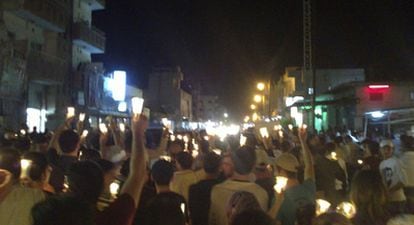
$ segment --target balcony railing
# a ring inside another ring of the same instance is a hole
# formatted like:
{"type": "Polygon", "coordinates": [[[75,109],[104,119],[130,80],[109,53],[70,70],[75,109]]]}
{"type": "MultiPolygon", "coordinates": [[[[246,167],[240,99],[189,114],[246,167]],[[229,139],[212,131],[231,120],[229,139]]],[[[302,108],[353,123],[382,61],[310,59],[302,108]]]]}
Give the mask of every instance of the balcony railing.
{"type": "Polygon", "coordinates": [[[26,0],[22,1],[12,0],[2,0],[2,9],[10,11],[14,13],[18,16],[26,20],[29,20],[34,22],[43,28],[57,32],[64,32],[69,20],[69,7],[66,7],[63,3],[56,0],[26,0]]]}
{"type": "Polygon", "coordinates": [[[91,8],[93,10],[101,10],[105,8],[106,1],[104,0],[82,0],[87,3],[88,3],[88,4],[91,8]]]}
{"type": "Polygon", "coordinates": [[[68,63],[64,60],[58,57],[53,56],[43,52],[35,51],[31,51],[28,56],[27,61],[26,71],[28,75],[29,80],[30,80],[42,83],[53,84],[62,84],[64,80],[65,75],[68,71],[68,63]]]}
{"type": "Polygon", "coordinates": [[[105,44],[106,40],[105,33],[102,31],[93,26],[91,26],[86,22],[76,22],[73,26],[73,39],[74,43],[79,45],[83,47],[88,51],[91,53],[104,53],[105,51],[105,44]]]}

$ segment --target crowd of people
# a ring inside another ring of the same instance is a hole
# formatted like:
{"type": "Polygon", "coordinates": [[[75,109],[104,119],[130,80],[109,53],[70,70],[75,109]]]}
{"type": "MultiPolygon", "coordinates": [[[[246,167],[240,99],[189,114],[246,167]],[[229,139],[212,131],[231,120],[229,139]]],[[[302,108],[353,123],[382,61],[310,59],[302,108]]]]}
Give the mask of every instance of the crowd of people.
{"type": "Polygon", "coordinates": [[[323,133],[309,132],[306,126],[276,126],[266,135],[261,134],[259,127],[246,129],[236,136],[230,135],[223,139],[207,133],[205,130],[174,134],[165,127],[156,143],[148,143],[155,138],[148,138],[148,119],[142,115],[133,115],[130,126],[125,126],[110,118],[103,129],[84,128],[83,121],[72,116],[53,132],[41,133],[35,132],[6,133],[1,141],[0,150],[0,225],[132,225],[269,225],[273,224],[292,225],[391,225],[414,224],[414,137],[402,135],[397,140],[402,144],[397,147],[392,139],[375,137],[358,141],[348,133],[327,132],[323,133]]]}

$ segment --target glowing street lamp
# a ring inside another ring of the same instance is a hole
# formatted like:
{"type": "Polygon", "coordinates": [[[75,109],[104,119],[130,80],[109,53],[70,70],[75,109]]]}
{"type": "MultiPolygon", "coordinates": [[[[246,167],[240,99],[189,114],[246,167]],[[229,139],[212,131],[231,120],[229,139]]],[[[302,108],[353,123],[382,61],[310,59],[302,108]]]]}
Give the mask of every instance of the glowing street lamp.
{"type": "Polygon", "coordinates": [[[252,104],[251,103],[250,108],[251,110],[255,110],[257,108],[256,105],[252,104]]]}
{"type": "Polygon", "coordinates": [[[265,84],[263,82],[259,82],[258,84],[257,82],[257,88],[259,91],[263,91],[265,88],[265,84]]]}
{"type": "Polygon", "coordinates": [[[255,101],[253,102],[260,103],[262,100],[262,96],[260,95],[255,95],[253,100],[255,101]]]}

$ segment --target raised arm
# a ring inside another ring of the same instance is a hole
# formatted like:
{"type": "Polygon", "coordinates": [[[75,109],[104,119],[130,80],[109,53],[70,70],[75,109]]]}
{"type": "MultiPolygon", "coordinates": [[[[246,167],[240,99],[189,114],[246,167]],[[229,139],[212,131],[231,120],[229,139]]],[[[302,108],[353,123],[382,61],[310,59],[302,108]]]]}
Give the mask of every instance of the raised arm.
{"type": "Polygon", "coordinates": [[[142,115],[138,116],[134,116],[132,120],[132,126],[131,124],[132,132],[132,147],[130,165],[130,172],[125,182],[121,191],[121,195],[125,193],[130,195],[134,200],[137,207],[139,201],[142,189],[146,181],[146,175],[145,148],[144,143],[145,135],[145,131],[148,125],[148,122],[146,117],[142,115]]]}
{"type": "Polygon", "coordinates": [[[306,142],[307,138],[307,133],[306,128],[300,128],[299,131],[299,138],[301,145],[302,149],[302,153],[305,166],[304,171],[304,178],[305,180],[310,179],[315,180],[315,176],[313,159],[312,155],[308,146],[306,142]]]}

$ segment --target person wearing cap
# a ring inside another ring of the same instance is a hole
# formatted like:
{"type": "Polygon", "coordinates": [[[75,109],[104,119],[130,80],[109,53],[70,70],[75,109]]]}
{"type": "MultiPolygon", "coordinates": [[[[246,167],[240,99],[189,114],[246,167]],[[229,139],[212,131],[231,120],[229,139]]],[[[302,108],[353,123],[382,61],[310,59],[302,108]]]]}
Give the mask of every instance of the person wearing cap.
{"type": "Polygon", "coordinates": [[[383,140],[380,144],[380,148],[384,159],[380,164],[379,168],[384,183],[388,191],[388,203],[389,211],[393,214],[399,214],[403,212],[405,208],[406,198],[403,190],[405,181],[405,172],[402,168],[402,165],[400,161],[397,157],[393,155],[394,150],[394,146],[391,140],[383,140]]]}
{"type": "Polygon", "coordinates": [[[316,192],[315,175],[312,155],[306,143],[307,134],[305,129],[300,129],[299,134],[299,138],[301,145],[304,164],[304,182],[300,183],[297,176],[298,168],[300,165],[298,159],[293,155],[289,153],[284,153],[277,158],[276,163],[276,168],[279,176],[283,176],[288,178],[286,188],[283,196],[276,196],[283,198],[281,205],[275,214],[271,216],[283,225],[294,225],[297,219],[296,214],[299,210],[307,208],[310,205],[314,204],[316,192]]]}

